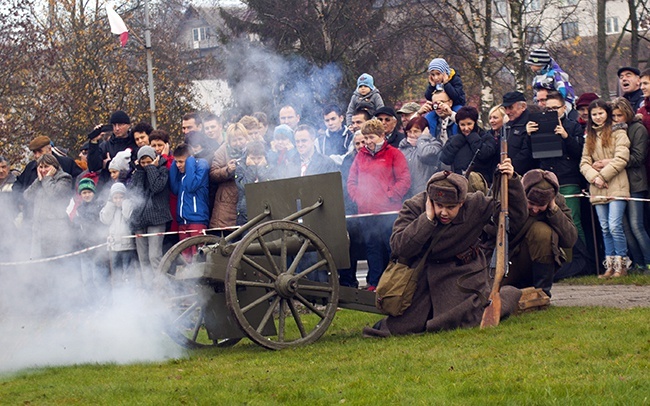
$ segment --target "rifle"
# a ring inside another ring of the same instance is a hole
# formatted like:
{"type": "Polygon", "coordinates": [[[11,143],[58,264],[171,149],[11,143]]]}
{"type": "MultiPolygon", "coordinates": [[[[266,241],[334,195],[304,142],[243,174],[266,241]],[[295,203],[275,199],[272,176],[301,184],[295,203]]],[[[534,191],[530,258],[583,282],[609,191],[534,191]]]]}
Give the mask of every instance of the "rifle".
{"type": "MultiPolygon", "coordinates": [[[[501,206],[499,214],[497,237],[495,252],[496,261],[489,266],[495,270],[495,276],[487,307],[485,308],[480,325],[481,328],[496,326],[499,324],[500,320],[501,307],[500,288],[503,278],[508,275],[508,231],[509,227],[508,206],[508,177],[502,174],[500,178],[500,200],[501,206]]],[[[501,131],[500,142],[501,151],[500,156],[500,161],[502,165],[507,157],[507,138],[504,124],[501,131]]]]}

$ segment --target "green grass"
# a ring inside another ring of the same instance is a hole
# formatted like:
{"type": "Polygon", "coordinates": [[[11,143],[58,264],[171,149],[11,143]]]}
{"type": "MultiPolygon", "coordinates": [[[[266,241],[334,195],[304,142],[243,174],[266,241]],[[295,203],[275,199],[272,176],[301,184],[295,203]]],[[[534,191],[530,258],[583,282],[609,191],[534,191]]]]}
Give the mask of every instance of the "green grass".
{"type": "Polygon", "coordinates": [[[485,330],[474,329],[385,339],[363,339],[360,333],[362,326],[373,324],[380,316],[341,309],[323,338],[313,345],[276,352],[263,349],[246,340],[232,348],[188,352],[188,358],[159,363],[128,365],[84,365],[31,370],[0,378],[0,404],[46,404],[185,404],[242,405],[293,404],[297,405],[456,404],[566,405],[603,404],[637,405],[650,404],[650,309],[561,308],[553,307],[547,311],[530,313],[504,321],[496,328],[485,330]]]}
{"type": "Polygon", "coordinates": [[[584,276],[573,278],[568,278],[561,281],[558,283],[570,285],[630,285],[645,286],[650,285],[650,275],[644,275],[636,273],[637,274],[631,274],[623,278],[599,279],[595,276],[584,276]]]}

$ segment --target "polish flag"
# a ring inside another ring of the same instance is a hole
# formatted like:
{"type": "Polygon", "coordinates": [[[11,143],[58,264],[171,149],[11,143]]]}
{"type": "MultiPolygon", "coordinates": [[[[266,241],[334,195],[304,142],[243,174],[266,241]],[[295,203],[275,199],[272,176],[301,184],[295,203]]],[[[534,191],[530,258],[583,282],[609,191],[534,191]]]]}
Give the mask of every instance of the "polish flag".
{"type": "Polygon", "coordinates": [[[125,46],[128,39],[128,30],[125,23],[122,19],[116,12],[113,5],[109,3],[106,3],[106,11],[112,33],[120,36],[120,41],[123,48],[125,46]]]}

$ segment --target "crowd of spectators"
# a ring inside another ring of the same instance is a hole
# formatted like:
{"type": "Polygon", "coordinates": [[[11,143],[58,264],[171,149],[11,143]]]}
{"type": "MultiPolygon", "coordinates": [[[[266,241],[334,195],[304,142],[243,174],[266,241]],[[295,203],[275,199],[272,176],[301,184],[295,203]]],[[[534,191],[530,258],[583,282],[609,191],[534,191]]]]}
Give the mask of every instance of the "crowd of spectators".
{"type": "MultiPolygon", "coordinates": [[[[340,284],[357,287],[356,261],[365,257],[368,263],[367,289],[374,290],[391,256],[390,238],[394,221],[405,200],[424,192],[431,176],[442,169],[465,176],[475,173],[487,194],[500,159],[499,138],[505,133],[514,171],[520,175],[539,168],[543,183],[563,195],[578,236],[573,251],[575,260],[590,242],[583,225],[586,214],[579,194],[587,187],[602,230],[606,277],[624,276],[630,269],[650,270],[650,244],[644,212],[648,188],[647,144],[650,127],[650,71],[624,66],[618,73],[623,96],[607,103],[593,93],[575,95],[568,76],[544,49],[536,49],[526,62],[535,73],[533,103],[529,103],[522,92],[509,92],[487,114],[488,122],[481,124],[479,109],[468,104],[460,75],[441,57],[428,63],[428,86],[423,92],[426,102],[408,101],[398,110],[385,105],[371,75],[362,73],[348,107],[325,106],[320,124],[302,122],[299,106],[283,105],[275,112],[250,112],[227,123],[214,113],[190,112],[182,117],[183,143],[171,146],[169,134],[146,123],[133,123],[125,111],[112,112],[108,125],[97,125],[89,135],[76,162],[55,146],[48,136],[37,136],[27,145],[34,158],[19,174],[9,170],[12,164],[0,156],[0,191],[3,235],[15,235],[30,242],[29,252],[16,253],[6,239],[1,248],[3,258],[32,259],[48,257],[107,242],[109,250],[97,250],[82,258],[82,279],[89,292],[106,283],[149,285],[162,256],[174,240],[163,233],[179,231],[176,241],[205,231],[224,231],[247,222],[244,188],[247,183],[341,171],[353,267],[340,271],[340,284]],[[556,147],[549,152],[537,140],[545,116],[555,120],[551,130],[556,147]],[[267,118],[277,112],[277,125],[267,118]],[[376,214],[361,219],[354,214],[376,214]],[[136,233],[150,236],[132,238],[136,233]]],[[[532,216],[557,207],[546,199],[547,205],[528,204],[532,216]]],[[[544,269],[543,288],[561,264],[544,269]]]]}

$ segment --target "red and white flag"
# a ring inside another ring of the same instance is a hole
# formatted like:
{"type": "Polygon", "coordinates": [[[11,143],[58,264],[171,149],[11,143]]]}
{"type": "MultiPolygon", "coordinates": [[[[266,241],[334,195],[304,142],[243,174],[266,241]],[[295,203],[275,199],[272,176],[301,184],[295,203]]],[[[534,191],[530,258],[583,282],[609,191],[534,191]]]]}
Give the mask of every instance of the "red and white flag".
{"type": "Polygon", "coordinates": [[[112,4],[107,2],[106,5],[106,11],[112,33],[120,36],[120,41],[123,48],[125,46],[128,39],[128,30],[125,23],[122,19],[116,12],[112,4]]]}

